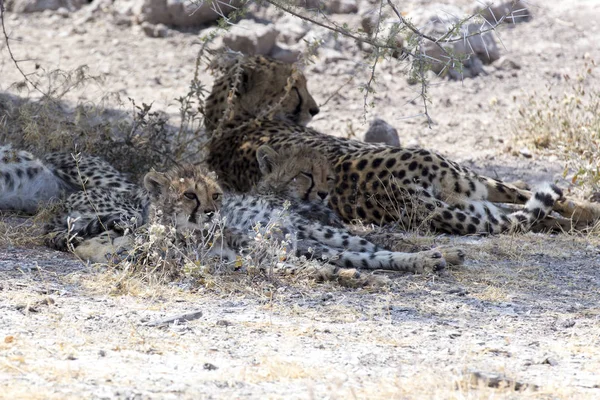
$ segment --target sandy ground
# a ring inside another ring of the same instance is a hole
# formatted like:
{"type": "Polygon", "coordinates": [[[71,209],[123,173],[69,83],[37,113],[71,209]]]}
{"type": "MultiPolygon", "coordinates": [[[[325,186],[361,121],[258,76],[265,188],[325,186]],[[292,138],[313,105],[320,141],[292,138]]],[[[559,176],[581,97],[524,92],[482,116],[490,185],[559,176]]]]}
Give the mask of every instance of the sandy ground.
{"type": "MultiPolygon", "coordinates": [[[[467,264],[442,276],[391,275],[389,286],[375,289],[346,289],[334,284],[314,284],[301,280],[237,276],[216,278],[209,287],[197,289],[126,280],[119,273],[86,266],[70,256],[35,246],[20,245],[8,238],[0,243],[0,398],[426,398],[521,398],[514,385],[527,385],[527,398],[600,398],[600,240],[593,236],[528,235],[487,238],[441,238],[467,249],[467,264]],[[200,310],[201,318],[167,327],[146,326],[149,320],[200,310]],[[509,387],[497,389],[479,376],[501,376],[509,387]]],[[[504,179],[560,179],[564,164],[535,154],[528,159],[508,151],[519,128],[519,107],[527,107],[530,94],[565,91],[565,75],[574,77],[583,70],[585,60],[600,59],[600,2],[579,0],[570,2],[550,1],[532,4],[534,21],[498,31],[505,56],[519,65],[519,69],[490,65],[487,76],[461,82],[435,81],[430,91],[432,126],[428,127],[422,114],[416,86],[407,85],[403,66],[386,61],[380,64],[374,106],[365,117],[379,115],[398,129],[402,143],[433,148],[469,166],[504,179]]],[[[46,69],[69,69],[85,64],[104,81],[68,93],[65,102],[106,102],[111,107],[120,107],[116,97],[150,103],[177,118],[175,98],[185,93],[193,70],[199,32],[170,30],[169,38],[148,38],[137,27],[118,25],[108,16],[81,23],[79,12],[65,17],[53,14],[9,15],[6,22],[17,58],[33,60],[22,64],[29,73],[35,63],[46,69]]],[[[320,59],[306,70],[312,94],[322,103],[354,74],[354,80],[324,105],[312,126],[325,132],[344,136],[365,131],[363,98],[357,87],[368,80],[368,71],[356,67],[362,57],[352,44],[344,43],[344,59],[330,65],[320,59]]],[[[2,45],[0,61],[0,91],[16,92],[10,85],[21,80],[2,45]]],[[[591,90],[600,88],[597,73],[587,80],[591,90]]],[[[426,1],[406,3],[406,9],[416,9],[426,1]]],[[[204,72],[203,79],[209,87],[212,78],[204,72]]]]}

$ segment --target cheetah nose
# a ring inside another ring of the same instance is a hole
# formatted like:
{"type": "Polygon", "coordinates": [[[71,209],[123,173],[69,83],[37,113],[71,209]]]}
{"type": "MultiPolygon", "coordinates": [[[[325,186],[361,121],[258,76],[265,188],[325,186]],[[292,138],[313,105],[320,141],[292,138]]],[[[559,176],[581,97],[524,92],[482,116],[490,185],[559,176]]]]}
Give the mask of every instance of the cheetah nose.
{"type": "Polygon", "coordinates": [[[311,116],[314,116],[319,113],[320,109],[318,107],[314,107],[309,109],[309,114],[310,112],[311,116]]]}
{"type": "Polygon", "coordinates": [[[317,193],[320,198],[324,200],[325,200],[329,193],[327,192],[319,192],[317,193]]]}

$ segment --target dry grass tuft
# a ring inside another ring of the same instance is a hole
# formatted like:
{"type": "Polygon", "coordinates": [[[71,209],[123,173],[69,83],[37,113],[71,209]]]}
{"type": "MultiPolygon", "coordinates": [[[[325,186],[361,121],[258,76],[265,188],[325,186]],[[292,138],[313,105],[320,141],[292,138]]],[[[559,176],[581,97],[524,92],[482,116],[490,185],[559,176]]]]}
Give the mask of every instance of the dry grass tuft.
{"type": "Polygon", "coordinates": [[[179,98],[181,123],[179,127],[169,125],[168,119],[163,113],[152,110],[152,106],[146,104],[138,105],[130,98],[130,112],[106,107],[104,98],[97,104],[86,102],[71,107],[60,100],[70,90],[97,80],[89,76],[85,68],[79,68],[73,71],[53,71],[44,77],[50,82],[54,82],[58,73],[61,80],[56,86],[49,84],[49,94],[38,100],[6,94],[0,94],[0,143],[11,143],[17,148],[28,150],[39,156],[54,151],[92,154],[108,161],[119,170],[130,175],[134,180],[138,180],[151,168],[165,170],[178,162],[195,161],[201,156],[205,138],[201,130],[203,99],[205,92],[204,86],[195,78],[191,83],[189,92],[179,98]]]}
{"type": "Polygon", "coordinates": [[[576,191],[587,196],[592,192],[600,190],[600,168],[598,160],[598,154],[600,147],[600,92],[596,90],[589,90],[589,81],[593,75],[597,64],[589,57],[585,62],[583,71],[574,78],[567,75],[563,76],[564,80],[559,84],[548,86],[547,93],[535,93],[529,97],[527,106],[522,107],[519,112],[521,117],[517,126],[518,133],[517,146],[525,145],[533,148],[546,156],[553,156],[565,163],[564,175],[576,186],[576,191]]]}

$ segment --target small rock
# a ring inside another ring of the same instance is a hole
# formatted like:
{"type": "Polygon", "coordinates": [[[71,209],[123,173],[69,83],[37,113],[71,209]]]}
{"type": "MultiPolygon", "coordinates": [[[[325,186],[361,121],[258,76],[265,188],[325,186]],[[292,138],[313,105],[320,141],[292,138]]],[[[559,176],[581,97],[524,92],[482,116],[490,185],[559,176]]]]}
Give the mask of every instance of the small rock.
{"type": "Polygon", "coordinates": [[[370,124],[369,128],[365,134],[364,138],[364,142],[371,143],[384,143],[388,145],[393,146],[400,147],[400,142],[397,130],[389,124],[383,120],[379,118],[375,118],[370,124]]]}
{"type": "Polygon", "coordinates": [[[544,359],[540,364],[547,364],[551,366],[555,366],[559,364],[558,363],[554,358],[548,357],[544,359]]]}
{"type": "Polygon", "coordinates": [[[205,363],[204,362],[203,367],[204,370],[213,371],[218,369],[218,367],[211,363],[205,363]]]}
{"type": "Polygon", "coordinates": [[[85,0],[7,0],[5,3],[6,10],[11,12],[20,13],[28,13],[43,12],[49,10],[58,10],[60,9],[65,10],[59,15],[67,14],[71,11],[74,11],[82,7],[83,5],[89,3],[85,0]]]}
{"type": "Polygon", "coordinates": [[[60,16],[65,18],[69,16],[70,13],[68,9],[64,7],[61,7],[56,10],[56,14],[60,16]]]}
{"type": "MultiPolygon", "coordinates": [[[[497,60],[501,55],[492,32],[478,33],[486,30],[488,24],[483,25],[474,23],[467,25],[463,25],[457,35],[462,36],[468,36],[468,40],[459,40],[453,43],[444,44],[443,50],[435,43],[426,40],[419,50],[426,55],[432,71],[438,74],[442,74],[454,80],[460,80],[488,74],[483,66],[497,60]]],[[[408,16],[416,26],[420,27],[423,33],[438,37],[446,34],[450,30],[466,16],[464,12],[456,7],[436,3],[410,13],[408,16]]]]}
{"type": "Polygon", "coordinates": [[[449,290],[448,289],[448,294],[455,294],[458,296],[465,296],[470,293],[467,290],[463,288],[454,288],[449,290]]]}
{"type": "Polygon", "coordinates": [[[530,150],[527,148],[525,147],[521,149],[520,148],[519,152],[523,157],[528,158],[532,158],[532,154],[530,150]]]}
{"type": "Polygon", "coordinates": [[[504,17],[503,23],[519,23],[531,21],[532,15],[522,0],[511,0],[496,6],[486,5],[482,6],[481,3],[477,3],[474,9],[474,13],[480,12],[482,17],[486,19],[490,24],[495,25],[504,17]]]}
{"type": "Polygon", "coordinates": [[[297,6],[306,8],[307,9],[318,9],[322,8],[321,1],[319,0],[296,0],[295,2],[297,6]]]}
{"type": "Polygon", "coordinates": [[[319,49],[332,49],[340,51],[342,48],[341,42],[335,33],[325,28],[319,27],[318,26],[313,28],[304,36],[303,40],[311,44],[315,42],[319,42],[319,49]]]}
{"type": "Polygon", "coordinates": [[[326,293],[321,296],[321,301],[324,302],[328,301],[333,299],[334,297],[332,293],[326,293]]]}
{"type": "Polygon", "coordinates": [[[291,45],[296,44],[311,30],[311,26],[306,22],[296,17],[290,15],[286,15],[275,22],[275,27],[279,32],[278,41],[291,45]]]}
{"type": "Polygon", "coordinates": [[[169,30],[167,26],[163,24],[157,24],[155,27],[155,37],[159,37],[163,38],[168,36],[169,30]]]}
{"type": "Polygon", "coordinates": [[[472,52],[476,54],[479,59],[485,64],[490,64],[500,58],[500,50],[491,32],[479,33],[483,30],[485,31],[486,26],[483,27],[479,24],[469,24],[466,28],[465,35],[473,35],[468,38],[468,43],[471,51],[466,51],[467,55],[472,52]]]}
{"type": "Polygon", "coordinates": [[[220,13],[227,15],[236,9],[240,4],[240,0],[222,0],[218,2],[218,6],[219,12],[216,12],[213,2],[201,2],[200,5],[188,0],[136,0],[132,2],[114,2],[117,7],[123,12],[134,16],[137,21],[142,22],[148,22],[154,24],[162,23],[170,26],[181,27],[189,27],[198,26],[216,21],[221,17],[220,13]]]}
{"type": "MultiPolygon", "coordinates": [[[[113,23],[117,26],[126,26],[128,27],[132,25],[132,19],[122,15],[116,15],[113,20],[113,23]]],[[[87,21],[92,21],[94,17],[92,17],[87,21]]]]}
{"type": "Polygon", "coordinates": [[[325,64],[333,64],[343,60],[347,60],[349,58],[346,56],[341,52],[337,50],[329,48],[321,48],[319,52],[320,54],[320,58],[322,58],[325,64]]]}
{"type": "Polygon", "coordinates": [[[216,323],[217,326],[223,326],[227,327],[233,325],[230,321],[226,320],[218,320],[216,323]]]}
{"type": "Polygon", "coordinates": [[[576,322],[574,320],[570,319],[566,320],[560,325],[564,328],[570,328],[574,326],[575,326],[576,322]]]}
{"type": "Polygon", "coordinates": [[[339,14],[352,14],[358,12],[358,6],[356,0],[330,0],[327,4],[327,10],[332,13],[339,14]]]}
{"type": "Polygon", "coordinates": [[[106,352],[104,350],[100,350],[99,349],[98,354],[100,357],[104,357],[106,356],[106,352]]]}
{"type": "Polygon", "coordinates": [[[232,50],[241,52],[247,55],[269,55],[274,48],[277,37],[279,33],[273,24],[263,24],[250,20],[242,20],[231,29],[228,33],[223,36],[223,44],[232,50]]]}
{"type": "Polygon", "coordinates": [[[500,374],[495,373],[491,373],[479,371],[470,371],[470,380],[472,384],[478,386],[481,384],[491,388],[511,388],[515,391],[519,391],[529,389],[533,390],[537,390],[538,386],[533,384],[529,384],[513,380],[506,377],[500,374]]]}
{"type": "Polygon", "coordinates": [[[147,22],[142,22],[141,27],[146,36],[154,38],[160,38],[168,36],[168,29],[164,24],[160,24],[154,25],[147,22]]]}
{"type": "Polygon", "coordinates": [[[504,70],[508,71],[511,70],[519,70],[521,69],[521,65],[506,56],[504,56],[500,58],[494,63],[494,66],[499,70],[504,70]]]}
{"type": "Polygon", "coordinates": [[[287,63],[292,63],[297,62],[301,54],[301,50],[289,48],[287,47],[283,47],[276,44],[271,51],[270,56],[271,57],[280,61],[287,63]]]}

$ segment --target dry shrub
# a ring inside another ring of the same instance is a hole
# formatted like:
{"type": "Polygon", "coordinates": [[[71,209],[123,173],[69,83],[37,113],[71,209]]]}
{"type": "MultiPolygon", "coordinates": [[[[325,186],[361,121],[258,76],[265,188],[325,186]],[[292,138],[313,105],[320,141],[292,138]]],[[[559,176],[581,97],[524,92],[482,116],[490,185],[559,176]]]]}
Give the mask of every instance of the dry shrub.
{"type": "Polygon", "coordinates": [[[596,65],[593,60],[589,59],[585,63],[584,70],[574,78],[565,75],[563,84],[548,86],[547,93],[534,93],[529,98],[528,104],[519,110],[521,117],[517,126],[519,145],[526,145],[535,149],[546,156],[552,155],[565,163],[564,175],[582,192],[587,195],[591,191],[598,191],[600,187],[600,167],[598,161],[598,153],[600,149],[600,91],[588,87],[596,65]],[[562,94],[556,95],[558,88],[562,94]]]}
{"type": "Polygon", "coordinates": [[[0,143],[11,143],[17,148],[28,150],[41,157],[47,153],[56,151],[77,153],[82,152],[101,157],[137,181],[151,168],[165,170],[178,162],[197,161],[203,149],[202,112],[205,89],[195,76],[191,83],[189,92],[179,98],[181,122],[179,127],[170,125],[165,114],[152,110],[152,106],[146,104],[138,105],[130,98],[131,112],[107,108],[104,98],[99,104],[85,102],[71,107],[61,100],[71,90],[85,85],[97,78],[89,76],[84,66],[71,71],[51,71],[43,77],[49,82],[47,94],[38,100],[27,97],[22,98],[8,94],[0,94],[0,143]]]}
{"type": "Polygon", "coordinates": [[[346,287],[381,286],[387,283],[387,279],[366,274],[362,276],[336,267],[323,261],[294,256],[293,244],[289,237],[279,241],[280,235],[278,219],[274,218],[267,226],[256,225],[248,246],[235,252],[227,246],[227,238],[230,234],[224,221],[220,219],[213,223],[205,225],[203,232],[178,232],[171,226],[152,223],[131,233],[122,240],[124,247],[114,246],[114,252],[107,257],[109,266],[120,275],[119,288],[130,287],[127,282],[141,280],[151,283],[176,284],[190,289],[205,288],[226,288],[230,290],[255,292],[249,286],[278,288],[279,286],[301,281],[303,285],[311,285],[315,282],[335,281],[346,287]],[[284,277],[285,282],[280,281],[284,277]]]}

